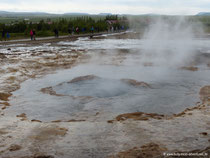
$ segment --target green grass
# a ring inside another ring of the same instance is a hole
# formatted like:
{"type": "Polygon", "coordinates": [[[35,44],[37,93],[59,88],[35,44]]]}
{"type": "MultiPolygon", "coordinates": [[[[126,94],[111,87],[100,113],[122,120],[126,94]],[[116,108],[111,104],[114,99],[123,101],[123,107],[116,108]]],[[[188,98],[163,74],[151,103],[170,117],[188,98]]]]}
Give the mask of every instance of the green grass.
{"type": "Polygon", "coordinates": [[[12,18],[14,17],[8,18],[10,17],[6,18],[8,17],[0,17],[0,23],[7,24],[8,24],[15,21],[20,21],[24,19],[16,18],[12,18]]]}
{"type": "MultiPolygon", "coordinates": [[[[28,38],[30,37],[28,36],[23,33],[11,33],[10,36],[9,40],[21,39],[28,38]]],[[[1,42],[2,40],[2,35],[0,38],[1,42]]],[[[7,38],[7,40],[8,40],[8,39],[7,38]]]]}

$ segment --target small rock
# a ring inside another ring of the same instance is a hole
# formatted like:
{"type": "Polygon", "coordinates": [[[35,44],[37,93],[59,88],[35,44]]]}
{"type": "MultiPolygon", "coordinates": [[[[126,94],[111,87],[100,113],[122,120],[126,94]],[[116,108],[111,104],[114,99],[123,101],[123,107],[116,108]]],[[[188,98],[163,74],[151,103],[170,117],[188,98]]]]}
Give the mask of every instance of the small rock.
{"type": "Polygon", "coordinates": [[[30,121],[33,122],[37,122],[41,123],[42,121],[34,119],[30,121]]]}
{"type": "Polygon", "coordinates": [[[209,134],[206,132],[203,132],[199,134],[206,136],[209,134]]]}
{"type": "Polygon", "coordinates": [[[107,123],[113,123],[115,121],[113,120],[108,120],[107,123]]]}
{"type": "Polygon", "coordinates": [[[7,57],[2,53],[0,53],[0,58],[3,59],[7,57]]]}
{"type": "Polygon", "coordinates": [[[16,116],[16,117],[20,117],[25,118],[26,116],[26,114],[24,113],[21,114],[16,116]]]}
{"type": "Polygon", "coordinates": [[[16,151],[21,149],[22,147],[19,145],[14,144],[10,146],[9,150],[12,151],[16,151]]]}
{"type": "Polygon", "coordinates": [[[53,156],[49,155],[41,155],[37,156],[32,157],[34,158],[55,158],[53,156]]]}

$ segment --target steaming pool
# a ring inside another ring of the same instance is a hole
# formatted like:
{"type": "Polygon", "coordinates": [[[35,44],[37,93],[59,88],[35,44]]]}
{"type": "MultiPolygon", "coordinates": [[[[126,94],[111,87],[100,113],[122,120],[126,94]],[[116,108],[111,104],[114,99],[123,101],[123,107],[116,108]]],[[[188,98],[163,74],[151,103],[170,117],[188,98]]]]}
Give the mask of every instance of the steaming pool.
{"type": "MultiPolygon", "coordinates": [[[[110,39],[90,40],[87,38],[80,38],[79,40],[70,42],[59,42],[55,47],[61,47],[67,50],[74,48],[81,49],[85,49],[85,54],[90,58],[80,62],[75,66],[70,69],[58,70],[55,73],[46,75],[40,78],[30,79],[22,83],[20,89],[14,92],[10,101],[11,107],[6,110],[7,114],[13,116],[22,113],[26,113],[29,119],[35,119],[45,121],[79,119],[91,120],[98,112],[103,114],[103,118],[110,119],[120,114],[125,113],[142,111],[143,112],[165,114],[171,114],[178,113],[189,107],[195,106],[197,102],[200,102],[199,95],[200,88],[206,85],[210,84],[210,68],[201,62],[209,60],[199,56],[203,53],[209,54],[210,48],[208,44],[209,40],[197,39],[196,43],[197,52],[192,55],[192,59],[196,58],[196,65],[197,71],[191,71],[181,68],[180,63],[176,63],[177,60],[173,60],[169,58],[164,58],[165,54],[157,54],[151,55],[151,49],[146,49],[144,40],[128,39],[110,39]]],[[[154,49],[159,53],[160,51],[174,49],[175,46],[171,44],[166,48],[154,49]]],[[[24,47],[20,50],[28,52],[29,47],[24,47]]],[[[46,46],[42,49],[51,49],[46,46]]],[[[177,47],[176,51],[181,49],[177,47]]],[[[184,63],[186,58],[183,57],[184,63]]],[[[175,57],[172,51],[172,56],[175,57]]]]}

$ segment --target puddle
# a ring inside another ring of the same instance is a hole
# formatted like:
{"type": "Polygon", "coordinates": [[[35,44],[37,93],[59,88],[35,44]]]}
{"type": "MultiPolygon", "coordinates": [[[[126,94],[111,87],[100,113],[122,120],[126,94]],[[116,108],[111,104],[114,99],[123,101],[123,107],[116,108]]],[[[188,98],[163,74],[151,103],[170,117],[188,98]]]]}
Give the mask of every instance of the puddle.
{"type": "Polygon", "coordinates": [[[129,92],[131,88],[127,85],[121,81],[116,80],[112,79],[108,79],[96,78],[97,79],[85,80],[86,81],[69,82],[63,83],[52,88],[57,94],[64,95],[68,95],[77,97],[86,96],[94,97],[99,98],[106,98],[120,96],[129,92]]]}

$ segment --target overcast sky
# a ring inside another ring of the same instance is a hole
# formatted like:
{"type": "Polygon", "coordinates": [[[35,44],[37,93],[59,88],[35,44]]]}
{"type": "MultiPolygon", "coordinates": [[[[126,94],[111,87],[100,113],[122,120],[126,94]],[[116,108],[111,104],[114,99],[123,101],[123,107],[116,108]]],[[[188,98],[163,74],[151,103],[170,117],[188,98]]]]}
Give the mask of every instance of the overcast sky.
{"type": "Polygon", "coordinates": [[[178,14],[182,14],[187,15],[192,14],[196,14],[199,12],[210,12],[210,0],[0,0],[0,10],[7,11],[16,11],[21,12],[19,11],[41,12],[58,13],[73,12],[94,13],[92,14],[99,13],[104,13],[125,14],[146,14],[148,13],[167,14],[173,15],[178,14]]]}

